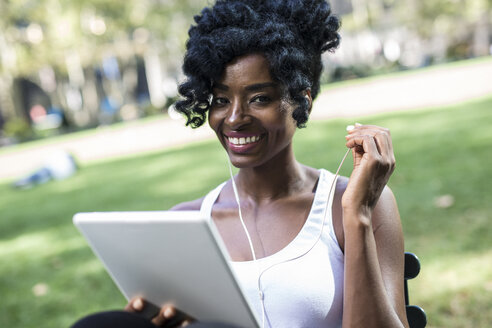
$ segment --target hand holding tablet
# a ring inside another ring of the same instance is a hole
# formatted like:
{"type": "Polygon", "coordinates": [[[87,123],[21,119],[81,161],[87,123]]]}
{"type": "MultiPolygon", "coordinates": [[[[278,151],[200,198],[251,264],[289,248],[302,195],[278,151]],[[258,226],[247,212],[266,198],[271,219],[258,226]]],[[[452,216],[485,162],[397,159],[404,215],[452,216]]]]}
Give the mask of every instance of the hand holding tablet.
{"type": "Polygon", "coordinates": [[[171,304],[200,321],[213,321],[233,324],[245,327],[258,327],[258,321],[240,287],[229,264],[227,252],[212,221],[201,216],[199,211],[157,211],[153,212],[109,212],[79,213],[74,216],[74,223],[87,240],[95,254],[99,257],[108,272],[127,300],[140,297],[159,307],[167,303],[171,304]]]}

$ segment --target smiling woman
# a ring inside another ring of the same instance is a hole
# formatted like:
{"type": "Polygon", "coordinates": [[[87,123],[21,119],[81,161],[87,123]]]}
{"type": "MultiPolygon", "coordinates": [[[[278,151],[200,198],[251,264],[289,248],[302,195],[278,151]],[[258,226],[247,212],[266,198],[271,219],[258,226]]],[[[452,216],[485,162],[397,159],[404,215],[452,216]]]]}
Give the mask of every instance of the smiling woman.
{"type": "MultiPolygon", "coordinates": [[[[311,112],[313,100],[319,92],[319,78],[322,70],[321,53],[337,48],[340,38],[338,34],[339,22],[331,13],[329,4],[321,0],[218,0],[212,8],[205,8],[190,29],[183,69],[187,79],[178,89],[183,98],[175,104],[176,109],[187,117],[187,124],[197,128],[208,120],[233,165],[239,168],[238,174],[214,189],[202,198],[176,205],[172,210],[202,210],[215,224],[230,256],[232,267],[253,309],[262,319],[262,327],[406,327],[403,286],[403,238],[397,206],[392,193],[386,185],[396,165],[389,130],[377,126],[354,124],[343,141],[352,152],[354,166],[350,178],[301,164],[295,158],[292,141],[297,128],[304,127],[311,112]]],[[[202,325],[186,314],[186,309],[178,309],[166,303],[152,319],[153,325],[169,327],[191,325],[202,325]]],[[[145,311],[145,300],[138,298],[130,301],[126,308],[128,312],[145,311]]]]}

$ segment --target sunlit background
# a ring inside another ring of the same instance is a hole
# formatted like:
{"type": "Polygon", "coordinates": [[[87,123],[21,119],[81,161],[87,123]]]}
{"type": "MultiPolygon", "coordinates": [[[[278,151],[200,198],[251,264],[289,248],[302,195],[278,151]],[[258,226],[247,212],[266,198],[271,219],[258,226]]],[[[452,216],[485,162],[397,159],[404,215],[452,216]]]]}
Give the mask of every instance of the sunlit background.
{"type": "MultiPolygon", "coordinates": [[[[228,177],[222,154],[208,127],[190,130],[171,108],[182,80],[181,65],[188,30],[194,16],[212,0],[3,0],[0,7],[0,327],[62,327],[91,312],[121,307],[126,303],[70,221],[76,211],[117,210],[163,210],[181,201],[197,198],[228,177]]],[[[411,302],[427,310],[430,327],[489,327],[492,320],[492,259],[490,218],[492,199],[490,195],[492,130],[492,0],[332,0],[333,10],[342,19],[342,44],[336,52],[323,55],[322,88],[307,129],[300,130],[295,138],[297,156],[304,164],[333,170],[343,154],[344,127],[355,120],[391,128],[398,164],[390,184],[398,199],[405,234],[406,248],[421,257],[422,273],[410,284],[411,302]]],[[[350,174],[350,165],[345,165],[343,174],[350,174]]]]}
{"type": "MultiPolygon", "coordinates": [[[[66,1],[47,0],[33,1],[12,0],[0,2],[0,132],[0,145],[7,145],[50,135],[129,120],[164,112],[176,97],[176,85],[182,78],[180,67],[188,28],[194,16],[209,1],[191,0],[131,0],[127,1],[97,0],[66,1]]],[[[451,61],[489,55],[491,51],[490,0],[334,0],[333,9],[342,19],[342,47],[333,55],[324,55],[325,71],[322,82],[338,81],[399,70],[406,70],[451,61]]]]}

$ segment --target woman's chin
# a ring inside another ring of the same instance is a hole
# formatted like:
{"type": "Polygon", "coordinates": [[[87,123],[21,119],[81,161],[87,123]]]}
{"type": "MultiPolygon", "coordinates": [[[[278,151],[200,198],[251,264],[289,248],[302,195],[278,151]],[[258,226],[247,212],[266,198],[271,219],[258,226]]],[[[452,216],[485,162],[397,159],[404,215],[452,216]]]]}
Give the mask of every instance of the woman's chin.
{"type": "Polygon", "coordinates": [[[232,165],[235,167],[240,169],[245,168],[251,168],[260,165],[259,161],[256,158],[252,158],[251,156],[239,156],[235,154],[231,154],[229,151],[229,159],[232,165]]]}
{"type": "Polygon", "coordinates": [[[238,160],[232,159],[230,158],[231,163],[234,167],[239,169],[251,167],[252,165],[246,161],[242,160],[238,160]]]}

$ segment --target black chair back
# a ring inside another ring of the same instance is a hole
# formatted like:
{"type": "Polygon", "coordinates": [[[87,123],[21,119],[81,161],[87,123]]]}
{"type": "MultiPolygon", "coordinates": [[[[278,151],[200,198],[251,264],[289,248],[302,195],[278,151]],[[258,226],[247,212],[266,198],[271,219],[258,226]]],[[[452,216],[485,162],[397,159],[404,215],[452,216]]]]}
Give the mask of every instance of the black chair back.
{"type": "Polygon", "coordinates": [[[410,305],[409,300],[408,285],[407,280],[415,278],[419,273],[421,268],[419,259],[416,255],[412,253],[406,252],[405,255],[404,280],[405,298],[406,312],[408,321],[411,328],[423,328],[427,325],[427,320],[426,315],[424,310],[418,306],[414,305],[410,305]]]}

